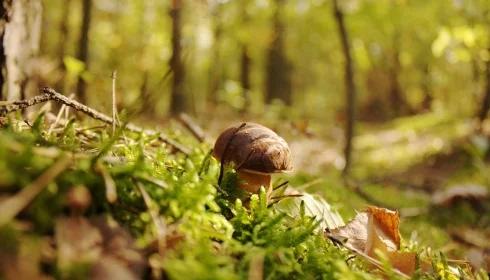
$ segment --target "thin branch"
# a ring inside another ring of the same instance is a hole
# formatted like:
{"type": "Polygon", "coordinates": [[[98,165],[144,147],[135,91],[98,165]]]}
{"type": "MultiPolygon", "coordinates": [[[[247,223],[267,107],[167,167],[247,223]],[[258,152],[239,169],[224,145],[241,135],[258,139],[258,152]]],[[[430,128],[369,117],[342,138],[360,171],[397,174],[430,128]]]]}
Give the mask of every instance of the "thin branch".
{"type": "Polygon", "coordinates": [[[241,130],[242,128],[246,126],[246,124],[248,123],[244,122],[237,128],[235,130],[230,138],[228,142],[227,142],[222,155],[221,157],[220,166],[220,171],[218,179],[218,186],[221,186],[221,183],[223,178],[224,172],[224,165],[226,161],[226,157],[231,143],[235,137],[237,132],[241,130]]]}
{"type": "Polygon", "coordinates": [[[98,163],[96,166],[96,170],[100,173],[104,181],[105,187],[106,192],[105,193],[107,201],[112,204],[116,202],[117,200],[117,192],[116,185],[114,180],[109,173],[109,172],[102,164],[98,163]]]}
{"type": "Polygon", "coordinates": [[[345,176],[349,175],[350,170],[353,145],[353,140],[355,125],[355,113],[356,91],[354,73],[354,63],[351,52],[350,40],[345,21],[343,12],[339,4],[339,0],[333,0],[334,17],[337,23],[338,33],[341,43],[342,51],[344,58],[344,78],[346,98],[346,115],[347,117],[345,125],[345,144],[344,149],[345,165],[343,171],[343,175],[345,176]]]}
{"type": "Polygon", "coordinates": [[[182,114],[179,114],[177,119],[186,129],[190,131],[193,136],[200,142],[204,142],[206,137],[204,132],[202,128],[188,115],[184,113],[180,113],[182,114]]]}
{"type": "Polygon", "coordinates": [[[384,202],[377,199],[373,197],[362,189],[360,183],[352,179],[346,178],[348,177],[343,177],[344,181],[343,179],[345,185],[359,196],[371,204],[381,207],[388,208],[397,208],[390,205],[389,205],[384,202]]]}
{"type": "MultiPolygon", "coordinates": [[[[46,87],[42,89],[42,94],[30,99],[11,102],[0,102],[0,116],[16,111],[21,110],[34,105],[52,100],[70,107],[87,115],[95,119],[111,125],[114,123],[114,119],[89,107],[75,100],[69,98],[57,92],[51,88],[46,87]]],[[[125,126],[127,130],[138,133],[143,133],[149,135],[158,135],[158,139],[172,147],[176,150],[186,155],[191,153],[190,149],[182,145],[171,139],[163,133],[154,131],[155,130],[144,129],[130,123],[125,126]]]]}
{"type": "Polygon", "coordinates": [[[166,246],[166,234],[167,230],[163,218],[159,213],[159,207],[154,202],[146,191],[143,185],[139,182],[137,182],[138,189],[142,196],[149,213],[154,225],[158,241],[159,246],[158,247],[160,255],[162,254],[166,246]]]}
{"type": "Polygon", "coordinates": [[[113,134],[115,134],[116,128],[116,127],[120,125],[120,123],[118,117],[117,107],[116,92],[116,87],[117,71],[113,71],[112,76],[112,114],[113,124],[112,122],[113,130],[113,134]]]}
{"type": "Polygon", "coordinates": [[[31,99],[15,101],[11,102],[5,101],[0,101],[0,116],[4,116],[10,113],[28,108],[29,107],[52,100],[51,96],[50,95],[45,93],[46,94],[39,95],[32,98],[31,99]]]}

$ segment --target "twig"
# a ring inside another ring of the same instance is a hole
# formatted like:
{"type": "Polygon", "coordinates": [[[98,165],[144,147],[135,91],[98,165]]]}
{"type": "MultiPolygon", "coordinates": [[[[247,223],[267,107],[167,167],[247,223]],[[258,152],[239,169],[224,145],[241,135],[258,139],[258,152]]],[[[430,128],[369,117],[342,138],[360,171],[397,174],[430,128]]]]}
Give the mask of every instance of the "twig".
{"type": "Polygon", "coordinates": [[[324,181],[326,181],[322,178],[318,178],[314,180],[303,184],[303,185],[298,186],[297,189],[305,190],[306,189],[313,186],[323,182],[324,181]]]}
{"type": "Polygon", "coordinates": [[[347,187],[353,191],[359,196],[368,202],[372,204],[380,207],[389,208],[397,208],[390,205],[389,205],[373,197],[367,193],[361,188],[360,183],[346,177],[343,177],[344,181],[344,183],[347,187]]]}
{"type": "Polygon", "coordinates": [[[112,74],[112,114],[113,124],[112,122],[113,130],[113,134],[115,134],[116,128],[116,127],[120,125],[120,123],[118,117],[117,107],[116,92],[116,87],[117,71],[114,70],[112,74]]]}
{"type": "MultiPolygon", "coordinates": [[[[48,134],[51,134],[52,131],[60,121],[63,114],[63,113],[68,111],[68,107],[64,104],[63,104],[60,109],[57,116],[56,117],[55,121],[52,123],[48,131],[48,134]]],[[[70,98],[74,98],[75,96],[76,95],[72,94],[71,93],[70,98]]],[[[65,115],[65,119],[68,119],[68,115],[66,113],[65,115]]]]}
{"type": "MultiPolygon", "coordinates": [[[[16,111],[21,110],[34,105],[52,100],[66,105],[95,119],[111,125],[114,123],[112,118],[89,107],[75,100],[69,98],[55,91],[54,89],[46,87],[42,89],[42,94],[31,99],[4,103],[0,103],[0,116],[16,111]]],[[[128,123],[125,127],[127,130],[138,133],[143,133],[149,135],[158,135],[158,139],[172,147],[176,150],[186,155],[191,153],[190,149],[178,143],[162,133],[151,130],[141,128],[133,124],[128,123]]]]}
{"type": "Polygon", "coordinates": [[[149,195],[146,191],[141,183],[137,182],[137,186],[142,196],[154,224],[157,235],[159,245],[158,248],[161,255],[166,246],[166,227],[162,217],[159,214],[159,210],[157,205],[153,201],[149,195]]]}
{"type": "Polygon", "coordinates": [[[220,171],[218,179],[218,186],[221,186],[222,178],[223,180],[224,170],[224,165],[226,160],[226,156],[228,152],[229,147],[231,143],[236,135],[236,133],[244,127],[245,127],[247,123],[245,122],[244,122],[237,128],[235,130],[230,138],[226,144],[223,153],[221,157],[220,166],[220,171]]]}
{"type": "Polygon", "coordinates": [[[411,277],[399,270],[395,268],[388,268],[384,266],[381,262],[374,258],[361,251],[354,248],[346,244],[341,242],[342,246],[360,256],[364,258],[364,259],[372,264],[379,269],[386,272],[389,270],[402,278],[407,279],[411,279],[411,277]]]}
{"type": "Polygon", "coordinates": [[[104,182],[106,190],[105,194],[106,196],[107,201],[112,204],[116,202],[117,200],[117,192],[116,185],[114,180],[109,173],[102,164],[98,163],[96,166],[96,170],[102,175],[104,182]]]}
{"type": "Polygon", "coordinates": [[[280,184],[274,187],[273,186],[273,191],[275,191],[287,186],[289,183],[289,181],[284,181],[286,182],[283,182],[280,184]]]}
{"type": "Polygon", "coordinates": [[[45,102],[52,100],[51,96],[48,94],[44,93],[44,94],[36,96],[30,99],[10,102],[6,101],[0,101],[0,116],[5,116],[6,114],[25,109],[32,106],[45,102]]]}
{"type": "Polygon", "coordinates": [[[336,237],[332,235],[331,234],[330,230],[328,228],[325,230],[325,234],[324,236],[330,240],[335,246],[340,247],[346,248],[346,249],[363,258],[379,269],[380,269],[386,273],[388,269],[389,270],[401,277],[405,279],[411,279],[408,275],[395,268],[388,268],[383,265],[380,261],[357,249],[345,243],[345,240],[340,240],[336,237]]]}
{"type": "Polygon", "coordinates": [[[299,197],[303,197],[303,194],[288,194],[284,195],[274,196],[269,199],[274,200],[281,200],[285,198],[292,198],[299,197]]]}
{"type": "Polygon", "coordinates": [[[193,136],[200,142],[204,142],[206,137],[204,132],[202,128],[197,124],[195,122],[190,116],[184,113],[180,113],[182,114],[179,114],[177,119],[186,129],[190,131],[193,136]]]}
{"type": "Polygon", "coordinates": [[[61,173],[66,169],[67,169],[71,160],[67,155],[62,155],[53,165],[34,181],[29,185],[24,187],[20,192],[13,196],[3,201],[0,205],[0,227],[4,225],[14,218],[17,214],[29,204],[39,193],[61,173]]]}

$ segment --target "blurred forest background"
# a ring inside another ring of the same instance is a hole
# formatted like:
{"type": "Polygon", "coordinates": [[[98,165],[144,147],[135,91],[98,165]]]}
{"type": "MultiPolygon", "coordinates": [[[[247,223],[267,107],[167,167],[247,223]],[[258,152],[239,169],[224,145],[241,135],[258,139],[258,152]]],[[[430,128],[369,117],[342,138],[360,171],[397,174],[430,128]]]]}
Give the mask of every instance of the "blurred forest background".
{"type": "MultiPolygon", "coordinates": [[[[341,13],[353,66],[353,74],[358,100],[356,107],[359,120],[380,122],[403,116],[431,111],[448,113],[462,117],[484,115],[484,96],[488,92],[490,13],[489,0],[390,1],[350,0],[338,1],[336,12],[331,1],[281,0],[193,1],[65,0],[13,1],[13,5],[25,5],[25,15],[9,15],[14,21],[29,20],[32,29],[23,40],[31,46],[35,59],[20,67],[39,85],[49,85],[66,94],[75,93],[79,99],[101,107],[110,105],[111,71],[118,71],[121,107],[137,109],[152,117],[185,111],[201,117],[216,107],[254,114],[279,114],[280,118],[295,119],[303,118],[330,123],[340,123],[345,119],[344,92],[344,53],[336,13],[341,13]]],[[[19,91],[12,90],[6,98],[18,97],[19,91]]]]}
{"type": "Polygon", "coordinates": [[[235,121],[250,120],[267,124],[288,140],[293,151],[296,172],[290,181],[294,185],[306,185],[321,193],[346,217],[353,217],[355,209],[368,203],[399,209],[406,220],[405,234],[448,251],[462,245],[490,263],[490,222],[489,211],[490,166],[490,122],[488,118],[490,103],[490,0],[176,0],[154,1],[129,0],[3,0],[3,21],[0,30],[4,43],[0,51],[2,100],[16,100],[38,95],[38,87],[49,86],[102,112],[111,112],[113,82],[117,82],[117,106],[130,120],[152,126],[177,126],[173,120],[183,113],[190,115],[210,135],[217,135],[218,131],[235,121]],[[458,199],[471,201],[454,206],[458,199]]]}

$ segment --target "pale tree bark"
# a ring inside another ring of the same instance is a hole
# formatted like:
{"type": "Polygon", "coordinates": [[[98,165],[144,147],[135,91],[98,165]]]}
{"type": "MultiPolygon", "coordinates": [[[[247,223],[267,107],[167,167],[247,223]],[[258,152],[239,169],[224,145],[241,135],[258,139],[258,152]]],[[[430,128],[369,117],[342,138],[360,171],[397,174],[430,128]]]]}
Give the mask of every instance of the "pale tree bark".
{"type": "Polygon", "coordinates": [[[6,75],[6,59],[5,50],[3,42],[4,42],[6,24],[8,23],[11,3],[10,1],[1,1],[0,4],[0,100],[6,99],[6,94],[5,96],[3,88],[7,78],[6,75]]]}
{"type": "MultiPolygon", "coordinates": [[[[83,0],[82,5],[82,23],[81,25],[80,36],[78,54],[77,58],[85,64],[85,69],[89,70],[89,35],[91,22],[92,4],[92,0],[83,0]]],[[[79,98],[82,102],[86,104],[87,100],[86,93],[86,89],[87,85],[85,80],[80,77],[77,84],[77,93],[79,98]]]]}
{"type": "Polygon", "coordinates": [[[172,55],[169,64],[173,74],[173,79],[171,91],[170,112],[173,115],[177,115],[185,110],[185,103],[184,84],[185,70],[184,65],[182,60],[181,33],[182,24],[181,20],[182,4],[182,0],[172,0],[171,2],[170,13],[172,21],[172,36],[171,40],[172,50],[172,55]]]}
{"type": "Polygon", "coordinates": [[[12,100],[23,99],[35,95],[38,87],[34,74],[35,68],[35,60],[38,55],[39,51],[41,35],[42,17],[42,5],[41,0],[14,0],[12,4],[8,22],[5,29],[4,45],[6,58],[7,80],[6,100],[12,100]]]}
{"type": "Polygon", "coordinates": [[[333,0],[333,10],[338,29],[338,34],[341,42],[343,57],[344,55],[344,77],[346,100],[346,112],[345,135],[345,144],[344,149],[345,165],[343,171],[343,175],[345,176],[349,175],[351,164],[352,151],[353,147],[352,143],[353,141],[355,120],[356,92],[354,77],[354,64],[352,56],[348,32],[345,24],[344,15],[337,0],[333,0]]]}

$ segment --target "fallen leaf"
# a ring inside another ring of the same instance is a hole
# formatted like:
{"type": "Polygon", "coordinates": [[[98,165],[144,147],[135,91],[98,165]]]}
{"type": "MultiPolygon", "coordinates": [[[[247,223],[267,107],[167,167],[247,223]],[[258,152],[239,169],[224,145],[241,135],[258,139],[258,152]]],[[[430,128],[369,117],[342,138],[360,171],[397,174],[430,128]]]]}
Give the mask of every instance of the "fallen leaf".
{"type": "Polygon", "coordinates": [[[52,277],[43,274],[41,268],[41,242],[40,242],[34,238],[24,236],[19,239],[19,248],[13,251],[0,251],[0,278],[8,280],[26,279],[41,280],[53,279],[52,277]]]}
{"type": "Polygon", "coordinates": [[[78,217],[59,218],[56,223],[55,228],[55,236],[58,252],[57,256],[58,262],[58,266],[62,269],[68,268],[75,263],[92,263],[99,259],[102,252],[101,243],[102,245],[102,237],[98,229],[89,223],[87,219],[76,216],[78,217]]]}
{"type": "MultiPolygon", "coordinates": [[[[354,219],[344,226],[328,231],[327,236],[344,242],[345,246],[350,249],[372,258],[377,261],[380,256],[380,252],[389,261],[393,268],[406,275],[411,275],[415,271],[416,265],[416,254],[411,252],[400,252],[399,216],[398,212],[383,208],[370,206],[364,211],[356,215],[354,219]]],[[[375,263],[379,268],[379,262],[375,263]]]]}
{"type": "Polygon", "coordinates": [[[90,274],[90,279],[97,280],[113,279],[124,280],[134,280],[141,278],[136,274],[120,260],[116,258],[109,256],[102,256],[100,260],[92,267],[90,274]]]}
{"type": "Polygon", "coordinates": [[[338,211],[334,209],[331,205],[322,198],[318,196],[313,195],[306,192],[298,191],[292,188],[288,188],[284,193],[284,195],[299,195],[296,197],[289,197],[280,201],[275,207],[293,217],[297,217],[299,214],[300,205],[303,200],[305,207],[305,213],[307,216],[314,217],[320,221],[320,228],[337,228],[345,224],[338,211]]]}
{"type": "Polygon", "coordinates": [[[378,235],[385,235],[393,242],[398,250],[400,246],[400,242],[399,223],[400,225],[399,212],[390,210],[389,209],[370,206],[367,211],[370,215],[371,220],[374,227],[375,225],[375,229],[381,229],[381,232],[377,232],[378,235]]]}
{"type": "Polygon", "coordinates": [[[134,274],[139,275],[143,272],[144,262],[141,252],[135,247],[134,241],[128,231],[123,228],[115,221],[111,218],[104,216],[91,219],[91,223],[101,232],[103,240],[103,257],[110,257],[122,262],[124,266],[129,268],[134,274]]]}
{"type": "Polygon", "coordinates": [[[91,279],[141,279],[144,268],[144,261],[141,252],[135,248],[134,241],[128,232],[122,228],[113,220],[108,217],[97,217],[90,220],[80,216],[58,218],[55,229],[56,244],[58,249],[57,254],[58,264],[61,269],[69,269],[72,265],[81,264],[86,264],[90,265],[90,273],[91,279]]]}
{"type": "MultiPolygon", "coordinates": [[[[392,266],[402,272],[408,275],[412,275],[415,271],[416,267],[416,259],[417,257],[415,252],[402,252],[396,251],[394,252],[389,252],[388,251],[387,256],[392,266]]],[[[424,270],[428,270],[430,267],[430,265],[421,264],[421,265],[424,270]]]]}
{"type": "Polygon", "coordinates": [[[356,215],[357,216],[344,226],[332,229],[327,235],[330,237],[332,237],[345,242],[343,243],[350,247],[358,250],[364,252],[366,248],[366,245],[368,237],[368,218],[369,214],[365,212],[361,212],[356,215]]]}
{"type": "Polygon", "coordinates": [[[481,201],[485,200],[490,199],[490,194],[487,188],[483,186],[477,185],[457,185],[441,191],[435,192],[432,196],[432,204],[436,205],[445,206],[449,206],[453,204],[459,200],[472,200],[481,201]]]}
{"type": "Polygon", "coordinates": [[[490,250],[490,231],[479,230],[467,227],[460,227],[458,228],[454,228],[448,231],[451,237],[454,241],[470,246],[483,249],[490,250]]]}

